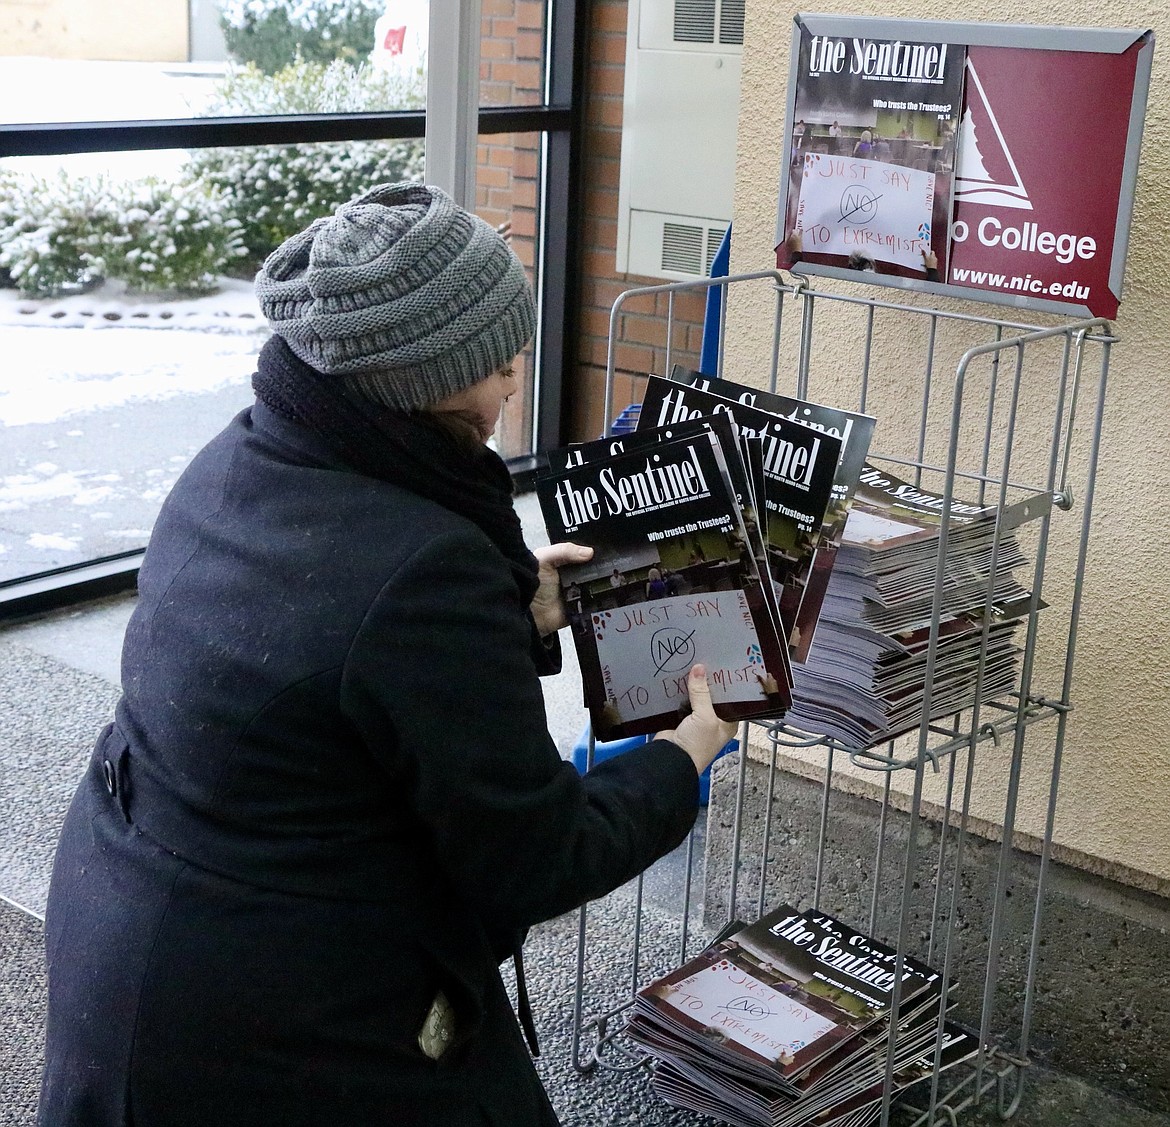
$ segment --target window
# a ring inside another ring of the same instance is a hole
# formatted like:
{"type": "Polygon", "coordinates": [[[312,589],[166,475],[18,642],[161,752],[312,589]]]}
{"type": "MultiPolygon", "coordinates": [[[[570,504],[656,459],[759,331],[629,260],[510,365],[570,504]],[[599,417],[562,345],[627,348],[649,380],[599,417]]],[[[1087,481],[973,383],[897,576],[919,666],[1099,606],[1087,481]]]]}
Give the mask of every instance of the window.
{"type": "MultiPolygon", "coordinates": [[[[162,499],[194,452],[251,400],[252,359],[267,334],[251,293],[251,276],[268,247],[308,222],[330,192],[327,210],[379,180],[421,177],[426,98],[418,56],[403,59],[426,5],[355,0],[197,0],[174,2],[119,0],[96,12],[51,0],[38,0],[37,9],[64,11],[55,39],[34,29],[23,4],[0,12],[0,30],[23,54],[0,59],[0,342],[8,359],[0,376],[0,415],[6,438],[0,457],[0,614],[31,592],[50,603],[75,580],[132,574],[162,499]],[[359,6],[378,28],[377,50],[363,54],[337,31],[335,13],[359,6]]],[[[484,0],[477,212],[507,229],[539,295],[541,328],[522,361],[522,392],[509,404],[496,441],[501,454],[523,466],[537,450],[559,444],[560,374],[566,358],[565,297],[573,240],[568,230],[575,17],[571,0],[551,8],[534,0],[484,0]]]]}

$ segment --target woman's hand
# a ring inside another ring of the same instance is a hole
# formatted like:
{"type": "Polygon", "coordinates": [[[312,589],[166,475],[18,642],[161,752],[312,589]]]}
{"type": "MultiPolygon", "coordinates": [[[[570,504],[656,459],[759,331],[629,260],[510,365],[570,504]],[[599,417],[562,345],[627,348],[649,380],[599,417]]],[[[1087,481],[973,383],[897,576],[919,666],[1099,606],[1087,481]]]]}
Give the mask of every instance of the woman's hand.
{"type": "Polygon", "coordinates": [[[705,669],[700,663],[690,669],[687,682],[688,695],[691,711],[680,723],[676,729],[660,731],[654,737],[670,740],[682,748],[694,762],[697,772],[701,774],[726,744],[735,736],[737,725],[720,719],[714,712],[705,669]]]}
{"type": "Polygon", "coordinates": [[[587,562],[593,555],[592,547],[566,542],[533,549],[533,554],[538,562],[538,589],[531,603],[531,611],[539,632],[542,637],[553,633],[567,625],[567,616],[560,585],[558,568],[566,564],[587,562]]]}

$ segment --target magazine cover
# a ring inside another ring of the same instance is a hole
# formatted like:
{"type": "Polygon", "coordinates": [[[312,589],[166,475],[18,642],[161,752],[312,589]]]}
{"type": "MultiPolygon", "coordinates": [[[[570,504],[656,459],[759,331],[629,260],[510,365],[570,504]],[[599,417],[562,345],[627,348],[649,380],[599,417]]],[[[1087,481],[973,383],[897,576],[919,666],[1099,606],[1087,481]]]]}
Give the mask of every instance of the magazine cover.
{"type": "MultiPolygon", "coordinates": [[[[785,904],[638,992],[635,1012],[704,1050],[739,1073],[796,1094],[798,1077],[825,1055],[853,1040],[860,1031],[889,1013],[896,980],[897,952],[821,911],[799,912],[785,904]]],[[[907,957],[902,968],[901,997],[904,1004],[930,991],[938,993],[942,982],[933,970],[907,957]]],[[[638,1040],[637,1025],[630,1034],[638,1040]]]]}
{"type": "MultiPolygon", "coordinates": [[[[845,539],[851,543],[878,552],[899,548],[921,541],[938,541],[945,501],[944,495],[906,481],[887,469],[879,469],[867,463],[862,469],[845,539]]],[[[969,535],[965,529],[975,522],[989,533],[994,526],[998,508],[997,503],[966,500],[952,497],[949,508],[950,536],[969,535]]],[[[1009,529],[1050,512],[1051,498],[1047,495],[1037,495],[1004,507],[1000,516],[1000,524],[1009,529]]]]}
{"type": "MultiPolygon", "coordinates": [[[[647,447],[558,470],[537,479],[537,494],[551,541],[569,540],[595,548],[591,562],[561,568],[560,576],[594,730],[604,740],[647,734],[676,725],[686,701],[686,677],[696,661],[706,666],[715,713],[729,721],[781,715],[791,702],[786,663],[748,536],[721,442],[712,428],[693,437],[663,441],[647,447]]],[[[550,455],[550,464],[562,467],[577,460],[571,450],[550,455]]]]}
{"type": "Polygon", "coordinates": [[[873,416],[847,411],[733,383],[725,379],[713,379],[675,364],[671,373],[671,379],[739,403],[764,409],[840,439],[841,450],[832,484],[832,496],[826,511],[810,574],[798,608],[791,657],[798,662],[805,662],[811,647],[820,611],[862,469],[869,451],[876,420],[873,416]]]}
{"type": "MultiPolygon", "coordinates": [[[[915,42],[853,34],[841,20],[839,33],[815,33],[798,19],[790,150],[786,153],[777,265],[788,270],[801,260],[856,270],[936,280],[946,277],[949,223],[952,203],[957,134],[964,86],[965,46],[951,42],[915,42]]],[[[837,27],[830,19],[817,26],[837,27]]]]}
{"type": "MultiPolygon", "coordinates": [[[[731,415],[726,413],[718,414],[657,428],[646,428],[575,445],[552,453],[564,470],[670,440],[695,437],[709,431],[714,433],[723,452],[730,481],[739,505],[749,550],[756,560],[760,576],[768,574],[766,552],[756,500],[757,488],[753,480],[753,474],[762,483],[762,458],[759,441],[741,435],[731,415]],[[752,462],[752,471],[736,454],[737,450],[752,462]]],[[[764,582],[760,587],[778,638],[784,635],[773,585],[764,582]]],[[[784,666],[784,683],[791,687],[792,675],[787,648],[782,646],[780,651],[784,666]]],[[[685,568],[673,574],[669,581],[673,593],[688,581],[685,568]]],[[[701,545],[691,552],[701,555],[701,545]]]]}
{"type": "Polygon", "coordinates": [[[790,647],[799,606],[810,572],[829,503],[842,444],[840,438],[749,405],[729,402],[726,398],[655,375],[649,375],[637,429],[668,425],[721,412],[730,413],[741,432],[760,439],[763,446],[765,540],[769,574],[775,588],[787,643],[790,647]]]}

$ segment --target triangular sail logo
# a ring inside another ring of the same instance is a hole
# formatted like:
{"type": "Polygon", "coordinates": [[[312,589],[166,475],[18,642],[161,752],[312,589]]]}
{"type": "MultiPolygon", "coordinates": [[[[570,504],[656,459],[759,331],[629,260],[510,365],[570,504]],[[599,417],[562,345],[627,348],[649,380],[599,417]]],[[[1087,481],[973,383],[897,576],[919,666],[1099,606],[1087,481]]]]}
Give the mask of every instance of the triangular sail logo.
{"type": "Polygon", "coordinates": [[[968,79],[966,105],[960,127],[954,197],[958,201],[1032,210],[1032,204],[971,59],[967,57],[966,66],[968,79]],[[1010,179],[1002,176],[998,180],[988,172],[984,162],[984,154],[1001,156],[1003,161],[992,161],[999,166],[1005,163],[1011,174],[1010,179]],[[975,117],[989,124],[994,136],[985,135],[982,140],[984,152],[976,135],[975,117]],[[978,111],[973,117],[973,107],[978,111]]]}

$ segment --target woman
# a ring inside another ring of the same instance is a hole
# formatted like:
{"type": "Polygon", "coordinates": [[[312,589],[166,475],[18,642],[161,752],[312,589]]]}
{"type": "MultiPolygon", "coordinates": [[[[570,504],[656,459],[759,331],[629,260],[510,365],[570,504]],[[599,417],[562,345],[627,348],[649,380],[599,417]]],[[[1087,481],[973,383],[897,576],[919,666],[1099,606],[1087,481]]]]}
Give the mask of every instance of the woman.
{"type": "MultiPolygon", "coordinates": [[[[684,839],[697,811],[698,776],[732,732],[714,716],[701,668],[689,675],[691,712],[670,732],[580,778],[548,736],[538,675],[558,668],[556,632],[564,623],[556,566],[588,557],[588,549],[561,543],[533,555],[524,545],[505,464],[486,445],[514,382],[510,365],[534,331],[534,303],[520,263],[497,233],[432,187],[384,184],[285,242],[257,275],[257,296],[275,334],[262,349],[254,382],[258,400],[194,458],[162,507],[139,576],[139,600],[123,644],[123,696],[68,812],[56,858],[46,921],[49,982],[46,1066],[38,1121],[45,1127],[266,1127],[555,1123],[497,970],[531,926],[619,886],[684,839]]],[[[531,1033],[521,975],[520,1010],[531,1033]]]]}

